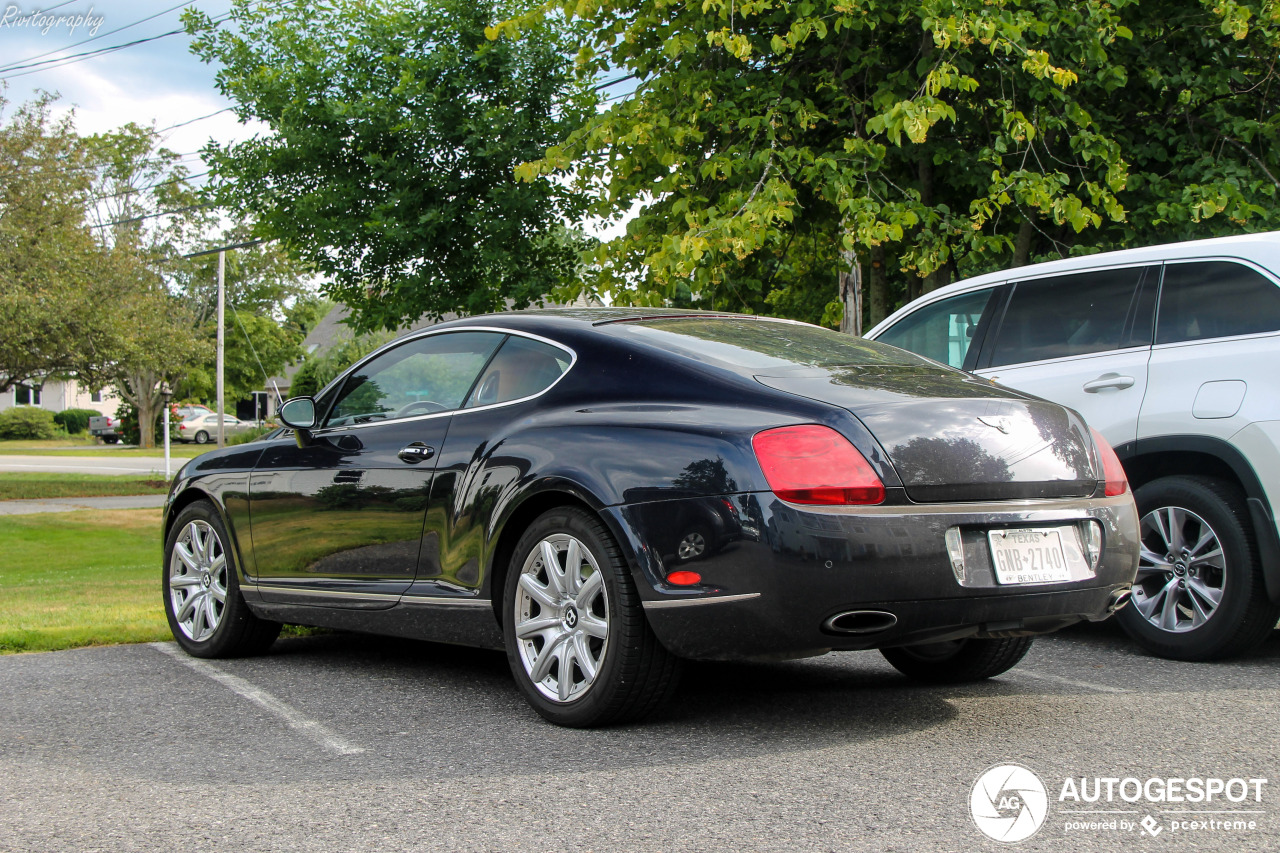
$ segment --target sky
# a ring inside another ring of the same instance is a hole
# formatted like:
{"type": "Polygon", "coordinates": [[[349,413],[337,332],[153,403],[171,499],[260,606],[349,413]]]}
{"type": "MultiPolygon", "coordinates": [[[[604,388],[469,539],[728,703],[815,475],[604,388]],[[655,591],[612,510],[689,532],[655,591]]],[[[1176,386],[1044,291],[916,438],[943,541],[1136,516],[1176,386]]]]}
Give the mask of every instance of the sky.
{"type": "MultiPolygon", "coordinates": [[[[205,64],[190,51],[190,37],[181,31],[180,15],[188,7],[197,8],[216,19],[230,10],[231,0],[133,0],[46,0],[42,3],[0,0],[0,87],[0,91],[12,105],[31,100],[42,90],[60,95],[54,114],[60,117],[73,109],[76,129],[82,134],[105,132],[131,122],[163,129],[164,146],[181,155],[195,186],[202,184],[205,167],[198,152],[212,139],[224,144],[270,132],[261,122],[242,126],[229,108],[232,104],[216,90],[216,68],[205,64]],[[79,56],[84,53],[146,40],[95,56],[79,56]]],[[[587,230],[607,240],[625,231],[624,222],[587,222],[587,230]]]]}
{"type": "Polygon", "coordinates": [[[198,152],[211,138],[223,142],[239,140],[267,130],[263,125],[242,126],[232,112],[217,112],[232,106],[215,88],[215,70],[189,51],[190,38],[184,33],[165,35],[181,28],[180,15],[188,7],[197,7],[214,18],[229,11],[230,0],[195,0],[179,5],[179,0],[92,0],[48,0],[42,4],[0,0],[0,77],[7,88],[3,94],[13,105],[33,99],[41,89],[61,95],[55,111],[59,116],[73,109],[76,128],[82,135],[111,130],[130,121],[163,129],[195,119],[189,124],[163,132],[165,147],[187,156],[183,161],[192,174],[205,171],[198,152]],[[80,57],[61,65],[59,59],[157,36],[154,40],[91,57],[80,57]],[[34,68],[14,69],[32,63],[46,63],[34,68]]]}

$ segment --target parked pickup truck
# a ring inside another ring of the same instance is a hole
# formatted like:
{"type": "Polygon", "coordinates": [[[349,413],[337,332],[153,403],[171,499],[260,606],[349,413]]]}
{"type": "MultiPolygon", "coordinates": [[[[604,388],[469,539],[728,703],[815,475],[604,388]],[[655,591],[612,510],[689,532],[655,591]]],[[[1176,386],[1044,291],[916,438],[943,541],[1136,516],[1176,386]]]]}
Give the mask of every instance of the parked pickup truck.
{"type": "Polygon", "coordinates": [[[98,416],[89,418],[88,432],[94,436],[101,437],[106,444],[115,444],[121,441],[121,437],[118,431],[121,419],[107,416],[98,416]]]}

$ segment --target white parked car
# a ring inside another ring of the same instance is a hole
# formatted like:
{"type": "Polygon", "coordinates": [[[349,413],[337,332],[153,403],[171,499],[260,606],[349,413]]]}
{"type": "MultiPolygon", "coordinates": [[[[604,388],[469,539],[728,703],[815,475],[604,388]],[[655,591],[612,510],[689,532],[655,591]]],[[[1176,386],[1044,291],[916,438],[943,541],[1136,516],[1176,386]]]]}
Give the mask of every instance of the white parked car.
{"type": "MultiPolygon", "coordinates": [[[[206,411],[197,411],[171,428],[171,437],[178,441],[202,444],[217,441],[218,421],[218,414],[206,411]]],[[[229,437],[253,428],[255,424],[251,421],[243,421],[228,415],[224,415],[224,436],[229,437]]]]}
{"type": "Polygon", "coordinates": [[[1266,638],[1280,616],[1280,535],[1275,518],[1280,499],[1280,232],[1156,246],[1054,261],[976,277],[944,287],[903,307],[866,335],[1076,409],[1114,446],[1132,483],[1142,520],[1142,559],[1130,606],[1116,615],[1127,632],[1148,650],[1174,659],[1203,660],[1245,652],[1266,638]]]}

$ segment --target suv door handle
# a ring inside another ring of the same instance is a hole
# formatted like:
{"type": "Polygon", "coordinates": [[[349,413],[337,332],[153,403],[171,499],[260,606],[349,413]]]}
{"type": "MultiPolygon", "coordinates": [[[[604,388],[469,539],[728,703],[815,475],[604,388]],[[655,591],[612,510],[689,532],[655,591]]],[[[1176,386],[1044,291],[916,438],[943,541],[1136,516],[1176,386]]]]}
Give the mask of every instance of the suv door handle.
{"type": "Polygon", "coordinates": [[[406,463],[415,464],[433,457],[435,453],[434,448],[426,445],[421,442],[413,442],[401,449],[397,454],[400,459],[406,463]]]}
{"type": "Polygon", "coordinates": [[[1083,385],[1083,390],[1088,393],[1096,393],[1101,390],[1108,389],[1125,389],[1135,385],[1135,377],[1111,373],[1107,373],[1083,385]]]}

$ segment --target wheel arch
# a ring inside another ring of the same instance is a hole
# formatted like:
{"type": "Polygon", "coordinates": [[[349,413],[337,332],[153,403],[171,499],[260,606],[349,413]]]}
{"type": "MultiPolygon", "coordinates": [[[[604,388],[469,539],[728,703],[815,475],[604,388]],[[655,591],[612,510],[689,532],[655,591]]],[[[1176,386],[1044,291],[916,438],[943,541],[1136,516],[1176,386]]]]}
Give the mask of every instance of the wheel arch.
{"type": "Polygon", "coordinates": [[[1268,597],[1274,602],[1280,603],[1280,536],[1277,532],[1274,513],[1257,474],[1243,453],[1226,441],[1206,436],[1162,436],[1129,442],[1115,448],[1133,489],[1165,476],[1180,475],[1194,475],[1217,478],[1235,484],[1244,494],[1255,542],[1258,549],[1268,597]]]}
{"type": "Polygon", "coordinates": [[[493,543],[488,560],[488,577],[490,600],[494,615],[500,628],[503,624],[503,597],[507,576],[516,545],[524,532],[536,519],[545,513],[561,507],[576,507],[600,519],[620,543],[625,541],[614,528],[607,513],[601,513],[602,503],[588,492],[570,482],[551,482],[534,492],[527,494],[520,501],[509,504],[501,513],[490,541],[493,543]]]}
{"type": "Polygon", "coordinates": [[[218,515],[231,540],[230,544],[235,550],[234,565],[242,583],[245,579],[244,557],[237,530],[221,501],[217,499],[214,495],[198,485],[193,484],[186,487],[174,497],[165,510],[162,534],[162,548],[164,548],[175,521],[182,511],[192,504],[202,501],[207,501],[218,515]]]}

